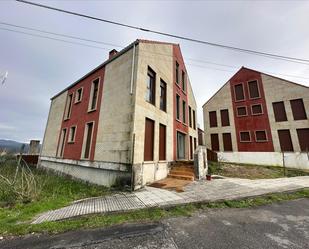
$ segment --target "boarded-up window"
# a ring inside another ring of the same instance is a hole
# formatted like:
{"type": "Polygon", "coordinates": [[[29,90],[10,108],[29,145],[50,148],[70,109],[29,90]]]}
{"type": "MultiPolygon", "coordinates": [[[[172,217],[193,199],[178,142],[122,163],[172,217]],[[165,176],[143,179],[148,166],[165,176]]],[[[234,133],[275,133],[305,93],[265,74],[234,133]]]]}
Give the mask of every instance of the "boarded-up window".
{"type": "Polygon", "coordinates": [[[278,130],[279,141],[280,143],[281,151],[294,151],[292,142],[290,134],[290,132],[287,128],[286,130],[278,130]]]}
{"type": "Polygon", "coordinates": [[[277,122],[287,121],[287,117],[285,109],[284,102],[282,101],[278,102],[274,102],[272,103],[274,112],[275,120],[277,122]]]}
{"type": "Polygon", "coordinates": [[[160,87],[160,108],[161,110],[166,112],[166,97],[167,95],[166,84],[161,78],[160,87]]]}
{"type": "Polygon", "coordinates": [[[192,136],[190,136],[189,141],[190,145],[189,143],[190,149],[190,159],[193,159],[193,149],[192,140],[192,136]]]}
{"type": "Polygon", "coordinates": [[[144,149],[144,161],[153,161],[154,139],[154,121],[150,119],[146,118],[145,123],[145,130],[144,149]]]}
{"type": "Polygon", "coordinates": [[[255,104],[257,105],[252,105],[251,107],[252,111],[252,115],[258,115],[263,113],[262,106],[261,104],[255,104]]]}
{"type": "Polygon", "coordinates": [[[176,60],[175,69],[176,83],[179,84],[179,65],[177,61],[176,60]]]}
{"type": "Polygon", "coordinates": [[[92,82],[92,87],[90,101],[91,101],[90,104],[90,109],[91,111],[96,109],[98,96],[99,83],[99,79],[97,79],[92,82]]]}
{"type": "Polygon", "coordinates": [[[159,160],[166,160],[166,126],[162,124],[160,124],[159,131],[159,160]]]}
{"type": "Polygon", "coordinates": [[[232,144],[231,133],[224,133],[222,134],[223,138],[223,143],[224,151],[230,151],[234,150],[232,148],[232,144]]]}
{"type": "Polygon", "coordinates": [[[250,132],[248,131],[241,131],[240,134],[240,142],[250,142],[251,140],[250,132]]]}
{"type": "Polygon", "coordinates": [[[240,107],[237,107],[237,116],[246,116],[247,114],[247,108],[244,106],[240,107]]]}
{"type": "Polygon", "coordinates": [[[182,113],[183,119],[183,123],[186,123],[186,114],[187,108],[186,107],[186,103],[187,102],[183,101],[182,107],[182,111],[183,115],[182,113]]]}
{"type": "Polygon", "coordinates": [[[186,91],[186,76],[184,71],[182,71],[182,90],[185,91],[186,91]]]}
{"type": "Polygon", "coordinates": [[[211,147],[213,151],[219,151],[219,139],[218,134],[211,134],[211,147]]]}
{"type": "Polygon", "coordinates": [[[66,128],[62,130],[61,133],[60,140],[59,140],[60,142],[58,147],[57,156],[59,157],[63,157],[64,147],[65,146],[66,134],[67,129],[66,128]]]}
{"type": "Polygon", "coordinates": [[[193,128],[195,131],[196,127],[196,123],[195,112],[196,111],[192,110],[193,122],[193,128]]]}
{"type": "Polygon", "coordinates": [[[92,121],[91,123],[87,123],[86,128],[86,138],[85,143],[86,141],[84,153],[84,158],[87,159],[90,157],[91,143],[92,139],[93,123],[92,121]]]}
{"type": "Polygon", "coordinates": [[[217,127],[217,118],[216,111],[212,111],[208,113],[210,114],[209,115],[210,127],[217,127]]]}
{"type": "Polygon", "coordinates": [[[180,120],[180,96],[176,94],[176,119],[180,120]]]}
{"type": "Polygon", "coordinates": [[[256,141],[258,142],[262,142],[267,141],[267,136],[266,131],[262,130],[263,131],[255,131],[256,141]]]}
{"type": "Polygon", "coordinates": [[[156,75],[154,71],[149,67],[148,68],[147,74],[146,87],[146,93],[145,97],[146,101],[154,105],[155,105],[155,85],[156,75]]]}
{"type": "Polygon", "coordinates": [[[252,98],[259,98],[260,96],[258,84],[257,80],[252,80],[254,81],[249,81],[248,83],[249,97],[252,98]]]}
{"type": "Polygon", "coordinates": [[[190,110],[188,110],[189,114],[189,126],[192,127],[192,119],[191,108],[190,105],[188,109],[190,110]]]}
{"type": "Polygon", "coordinates": [[[297,133],[300,147],[301,151],[306,152],[308,152],[309,150],[309,128],[304,128],[302,129],[297,129],[297,133]]]}
{"type": "Polygon", "coordinates": [[[293,100],[290,100],[292,110],[293,114],[294,120],[302,120],[307,119],[306,113],[303,101],[302,99],[297,99],[293,100]]]}
{"type": "Polygon", "coordinates": [[[237,101],[244,100],[244,95],[243,84],[238,84],[234,86],[235,92],[235,100],[237,101]]]}
{"type": "Polygon", "coordinates": [[[225,110],[220,110],[221,118],[221,125],[224,126],[228,126],[230,125],[229,118],[229,114],[228,109],[223,109],[225,110]]]}

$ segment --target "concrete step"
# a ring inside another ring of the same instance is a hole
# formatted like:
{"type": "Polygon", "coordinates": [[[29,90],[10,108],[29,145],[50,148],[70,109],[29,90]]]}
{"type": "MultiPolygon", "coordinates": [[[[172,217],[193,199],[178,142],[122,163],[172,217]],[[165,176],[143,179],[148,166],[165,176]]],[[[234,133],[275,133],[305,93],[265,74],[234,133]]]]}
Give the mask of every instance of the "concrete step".
{"type": "Polygon", "coordinates": [[[194,177],[193,176],[183,175],[168,174],[168,177],[171,178],[179,179],[184,180],[194,181],[194,177]]]}
{"type": "Polygon", "coordinates": [[[175,166],[170,169],[172,170],[176,170],[180,171],[193,172],[194,174],[194,168],[193,167],[183,166],[176,166],[175,168],[175,166]]]}
{"type": "Polygon", "coordinates": [[[176,169],[172,169],[170,172],[170,174],[177,175],[182,175],[193,176],[193,177],[195,176],[194,172],[188,171],[184,171],[176,169]]]}

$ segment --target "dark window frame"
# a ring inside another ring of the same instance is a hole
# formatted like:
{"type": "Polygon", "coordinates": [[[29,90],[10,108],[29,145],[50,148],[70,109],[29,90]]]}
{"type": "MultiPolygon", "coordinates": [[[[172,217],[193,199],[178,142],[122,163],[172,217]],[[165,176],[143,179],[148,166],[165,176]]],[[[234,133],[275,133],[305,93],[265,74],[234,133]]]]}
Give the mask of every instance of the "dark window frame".
{"type": "Polygon", "coordinates": [[[184,99],[182,102],[182,120],[185,125],[187,121],[186,118],[187,107],[186,102],[184,99]]]}
{"type": "Polygon", "coordinates": [[[288,121],[287,115],[286,112],[285,105],[284,101],[278,101],[276,102],[272,102],[272,106],[274,115],[275,122],[283,122],[288,121]],[[283,106],[282,112],[283,118],[279,116],[281,115],[280,113],[280,108],[283,106]],[[279,109],[279,104],[280,106],[282,103],[282,105],[279,109]]]}
{"type": "Polygon", "coordinates": [[[186,92],[186,74],[184,70],[182,70],[182,88],[183,92],[186,92]]]}
{"type": "Polygon", "coordinates": [[[261,94],[259,85],[259,81],[256,79],[248,81],[247,82],[248,92],[249,98],[250,100],[257,99],[261,98],[261,94]],[[256,82],[257,89],[258,95],[257,97],[251,97],[250,87],[250,83],[254,83],[252,82],[256,82]]]}
{"type": "Polygon", "coordinates": [[[307,119],[307,115],[304,103],[303,98],[297,98],[299,99],[294,99],[290,100],[290,104],[292,111],[292,113],[294,121],[301,120],[305,120],[307,119]],[[299,111],[301,109],[297,108],[300,106],[296,106],[292,103],[296,103],[296,101],[301,101],[302,109],[303,113],[301,113],[301,117],[299,111]]]}
{"type": "Polygon", "coordinates": [[[83,132],[86,133],[86,138],[84,133],[84,136],[85,140],[84,141],[85,144],[82,146],[84,146],[83,153],[83,159],[89,160],[91,156],[92,149],[93,137],[95,122],[93,121],[89,121],[91,122],[87,122],[85,126],[85,131],[83,132]],[[91,124],[91,133],[89,138],[89,128],[91,124]],[[89,140],[89,144],[88,142],[89,140]]]}
{"type": "Polygon", "coordinates": [[[156,72],[149,66],[148,65],[147,72],[146,89],[146,94],[145,98],[146,102],[147,102],[155,106],[156,104],[156,72]],[[149,83],[149,89],[148,86],[148,81],[149,83]]]}
{"type": "Polygon", "coordinates": [[[246,98],[244,88],[244,84],[242,83],[237,83],[239,84],[235,84],[233,88],[234,90],[234,94],[235,102],[238,102],[245,101],[246,98]],[[241,84],[242,88],[243,99],[237,99],[236,88],[238,86],[240,86],[241,84]]]}
{"type": "Polygon", "coordinates": [[[225,127],[230,126],[229,111],[228,109],[222,109],[221,111],[220,109],[221,124],[222,127],[225,127]],[[227,113],[226,118],[227,116],[227,123],[224,123],[224,120],[226,119],[223,118],[225,114],[222,113],[227,113]]]}
{"type": "Polygon", "coordinates": [[[89,102],[88,108],[88,112],[91,112],[96,110],[97,108],[99,95],[100,83],[100,77],[95,78],[97,79],[92,80],[91,87],[89,102]]]}
{"type": "Polygon", "coordinates": [[[152,119],[146,117],[145,120],[145,124],[144,141],[144,161],[150,162],[154,161],[154,153],[155,135],[155,121],[152,119]],[[152,139],[152,144],[149,145],[152,150],[151,153],[150,157],[149,159],[147,154],[146,156],[147,146],[147,139],[151,138],[150,137],[146,135],[147,123],[147,121],[148,119],[153,126],[152,129],[153,129],[152,132],[151,137],[152,135],[151,141],[152,139]]]}
{"type": "Polygon", "coordinates": [[[296,131],[298,139],[300,150],[302,152],[308,152],[309,150],[309,136],[308,134],[308,138],[303,136],[305,135],[300,133],[302,132],[300,131],[303,131],[309,133],[309,128],[299,128],[297,129],[296,130],[296,131]],[[305,144],[308,143],[308,145],[305,144]]]}
{"type": "Polygon", "coordinates": [[[267,130],[257,130],[254,132],[255,136],[255,142],[268,142],[269,141],[268,138],[267,130]],[[264,132],[265,133],[265,137],[267,137],[263,140],[258,140],[257,133],[258,132],[264,132]]]}
{"type": "Polygon", "coordinates": [[[66,102],[65,115],[64,120],[66,120],[70,119],[72,110],[72,105],[73,101],[74,93],[69,93],[71,94],[68,94],[66,102]]]}
{"type": "Polygon", "coordinates": [[[262,104],[252,104],[251,107],[251,114],[254,116],[259,115],[263,115],[264,113],[263,107],[262,104]],[[255,106],[260,106],[261,108],[261,112],[259,113],[254,113],[253,110],[254,105],[255,106]]]}
{"type": "Polygon", "coordinates": [[[68,143],[73,143],[75,142],[77,127],[78,126],[74,125],[70,127],[69,132],[68,139],[68,143]],[[72,138],[72,132],[74,129],[73,136],[72,138]]]}
{"type": "Polygon", "coordinates": [[[196,119],[195,110],[192,110],[193,126],[193,129],[196,130],[196,119]]]}
{"type": "Polygon", "coordinates": [[[177,85],[179,85],[179,64],[176,60],[175,65],[175,80],[177,85]]]}
{"type": "Polygon", "coordinates": [[[230,132],[225,132],[223,133],[222,134],[222,139],[223,147],[223,151],[229,152],[233,151],[232,135],[230,132]],[[231,149],[225,148],[229,146],[225,143],[225,135],[229,135],[230,141],[230,143],[231,149]]]}
{"type": "Polygon", "coordinates": [[[167,86],[166,82],[161,79],[160,82],[160,110],[164,111],[165,113],[167,110],[167,86]],[[164,89],[163,91],[164,95],[162,97],[162,89],[164,89]]]}
{"type": "Polygon", "coordinates": [[[192,127],[192,112],[191,114],[192,110],[191,106],[188,106],[189,120],[189,127],[193,128],[192,127]]]}
{"type": "Polygon", "coordinates": [[[292,139],[290,130],[288,129],[281,129],[277,130],[278,137],[280,148],[282,152],[294,152],[294,148],[292,139]],[[280,142],[282,142],[280,139],[280,132],[288,132],[285,134],[288,134],[289,138],[289,145],[290,149],[286,150],[285,148],[284,150],[281,148],[287,145],[280,142]]]}
{"type": "Polygon", "coordinates": [[[167,148],[166,143],[166,125],[165,125],[161,123],[159,123],[159,161],[165,161],[166,159],[166,146],[167,148]],[[163,148],[164,146],[164,152],[162,156],[161,151],[162,153],[161,148],[162,144],[160,143],[162,143],[161,138],[162,140],[161,133],[161,128],[164,129],[164,143],[163,148]]]}
{"type": "Polygon", "coordinates": [[[239,141],[242,143],[248,143],[252,142],[251,133],[249,130],[242,130],[244,131],[240,131],[239,134],[239,141]],[[248,133],[249,135],[249,140],[242,140],[242,136],[240,135],[243,133],[248,133]]]}
{"type": "Polygon", "coordinates": [[[74,103],[76,104],[81,102],[82,101],[83,93],[83,87],[81,87],[77,89],[75,95],[75,102],[74,103]]]}
{"type": "Polygon", "coordinates": [[[211,150],[216,151],[220,151],[220,145],[219,134],[217,133],[211,133],[210,136],[211,146],[211,150]],[[215,147],[213,143],[213,137],[216,137],[217,138],[217,142],[216,146],[217,144],[217,148],[218,149],[214,148],[215,147]]]}
{"type": "Polygon", "coordinates": [[[180,108],[180,104],[181,100],[180,99],[180,95],[176,94],[176,101],[175,99],[176,103],[176,120],[181,121],[180,118],[180,112],[181,114],[180,108]]]}
{"type": "Polygon", "coordinates": [[[215,111],[210,111],[208,112],[209,114],[209,126],[210,128],[217,127],[218,127],[218,125],[217,112],[215,111]],[[215,119],[212,118],[215,117],[215,119]]]}
{"type": "Polygon", "coordinates": [[[243,117],[248,116],[248,113],[247,106],[237,106],[236,109],[236,113],[237,117],[243,117]],[[247,113],[243,115],[239,115],[238,109],[239,110],[241,108],[245,108],[246,112],[247,113]]]}

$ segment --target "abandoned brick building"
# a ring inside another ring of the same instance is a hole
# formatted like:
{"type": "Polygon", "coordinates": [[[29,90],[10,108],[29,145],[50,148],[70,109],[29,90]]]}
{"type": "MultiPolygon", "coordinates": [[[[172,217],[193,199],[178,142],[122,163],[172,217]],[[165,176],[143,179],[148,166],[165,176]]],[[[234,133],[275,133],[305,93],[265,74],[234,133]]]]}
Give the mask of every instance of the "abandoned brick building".
{"type": "Polygon", "coordinates": [[[40,157],[40,166],[64,173],[93,183],[110,186],[119,178],[123,177],[131,180],[135,189],[152,182],[167,177],[170,163],[176,160],[191,160],[197,144],[196,104],[179,45],[153,41],[137,40],[119,52],[112,50],[109,55],[109,59],[52,98],[49,114],[40,157]]]}

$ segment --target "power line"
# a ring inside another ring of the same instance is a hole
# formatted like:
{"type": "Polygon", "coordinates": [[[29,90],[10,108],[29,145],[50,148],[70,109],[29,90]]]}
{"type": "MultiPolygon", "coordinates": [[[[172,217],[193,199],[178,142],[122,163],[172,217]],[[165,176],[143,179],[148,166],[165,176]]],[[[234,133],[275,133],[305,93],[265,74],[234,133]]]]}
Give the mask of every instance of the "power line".
{"type": "MultiPolygon", "coordinates": [[[[69,44],[73,44],[92,48],[99,49],[107,50],[109,51],[111,49],[95,46],[94,46],[82,43],[65,40],[51,37],[47,36],[30,33],[21,31],[4,28],[0,27],[0,30],[3,30],[11,32],[18,33],[31,36],[57,41],[64,42],[69,44]]],[[[92,42],[104,44],[108,44],[111,46],[117,46],[123,48],[123,47],[111,43],[107,43],[95,40],[86,39],[74,36],[61,34],[42,30],[13,24],[9,24],[4,22],[0,22],[0,24],[2,24],[17,27],[26,29],[30,30],[34,30],[40,32],[56,35],[60,36],[69,37],[73,39],[86,40],[88,40],[92,42]]],[[[236,66],[235,66],[217,63],[198,59],[189,58],[185,58],[185,59],[202,63],[212,64],[214,65],[227,67],[232,68],[240,68],[236,66]]],[[[207,69],[220,71],[225,72],[231,72],[233,73],[234,71],[217,68],[209,67],[204,66],[190,63],[186,63],[186,65],[203,68],[207,69]]],[[[309,79],[309,78],[300,76],[291,75],[276,73],[269,72],[263,71],[266,73],[274,74],[296,78],[309,79]]],[[[160,55],[168,57],[172,57],[171,55],[160,53],[144,50],[142,50],[143,52],[160,55]]]]}
{"type": "Polygon", "coordinates": [[[178,35],[170,33],[163,32],[136,26],[109,20],[96,17],[84,14],[57,8],[50,6],[23,0],[15,0],[18,2],[39,7],[60,12],[81,17],[90,19],[111,24],[124,27],[141,31],[146,32],[157,34],[159,35],[171,37],[188,41],[202,44],[221,48],[228,49],[240,52],[263,56],[279,59],[283,59],[288,60],[292,62],[298,63],[300,62],[305,63],[303,62],[309,63],[309,60],[300,58],[286,56],[264,52],[236,47],[226,45],[207,41],[200,40],[188,37],[178,35]]]}

